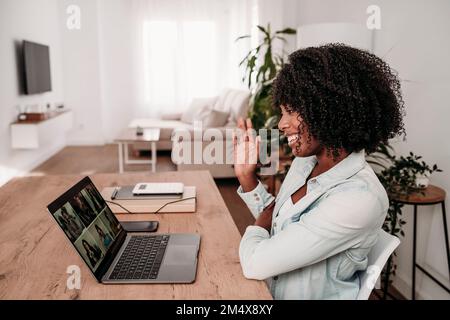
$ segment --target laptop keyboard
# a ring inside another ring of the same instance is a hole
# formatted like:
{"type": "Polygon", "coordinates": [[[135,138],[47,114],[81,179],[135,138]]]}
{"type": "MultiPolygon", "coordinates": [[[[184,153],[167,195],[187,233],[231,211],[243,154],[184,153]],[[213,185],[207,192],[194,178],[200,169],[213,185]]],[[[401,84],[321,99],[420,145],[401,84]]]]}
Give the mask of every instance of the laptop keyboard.
{"type": "Polygon", "coordinates": [[[109,278],[109,279],[122,280],[135,280],[156,279],[159,271],[170,236],[166,235],[157,235],[153,236],[132,236],[109,278]]]}

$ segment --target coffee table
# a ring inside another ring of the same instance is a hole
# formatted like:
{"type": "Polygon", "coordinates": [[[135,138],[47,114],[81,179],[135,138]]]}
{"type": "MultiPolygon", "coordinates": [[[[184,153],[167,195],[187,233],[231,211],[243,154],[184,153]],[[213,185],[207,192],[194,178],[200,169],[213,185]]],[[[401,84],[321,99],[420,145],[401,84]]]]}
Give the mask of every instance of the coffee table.
{"type": "Polygon", "coordinates": [[[156,172],[156,163],[157,159],[156,148],[156,142],[159,141],[160,135],[160,128],[149,128],[143,129],[143,135],[136,135],[136,129],[128,128],[121,132],[121,134],[114,140],[118,145],[119,167],[119,173],[124,173],[124,164],[151,164],[152,172],[156,172]],[[128,153],[128,145],[138,142],[144,142],[149,143],[150,148],[151,152],[151,160],[130,160],[128,153]]]}

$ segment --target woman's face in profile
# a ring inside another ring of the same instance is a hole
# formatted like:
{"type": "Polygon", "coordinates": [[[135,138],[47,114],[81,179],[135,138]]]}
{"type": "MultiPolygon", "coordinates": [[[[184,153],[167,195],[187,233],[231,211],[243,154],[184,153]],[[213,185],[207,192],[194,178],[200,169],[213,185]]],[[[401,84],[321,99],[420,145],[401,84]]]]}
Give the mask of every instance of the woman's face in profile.
{"type": "Polygon", "coordinates": [[[292,150],[293,154],[298,157],[306,157],[310,156],[315,155],[321,150],[320,144],[313,136],[309,137],[309,132],[308,128],[301,117],[298,112],[292,111],[288,109],[284,106],[281,106],[281,118],[278,124],[278,128],[282,131],[285,136],[287,137],[289,146],[292,150]]]}

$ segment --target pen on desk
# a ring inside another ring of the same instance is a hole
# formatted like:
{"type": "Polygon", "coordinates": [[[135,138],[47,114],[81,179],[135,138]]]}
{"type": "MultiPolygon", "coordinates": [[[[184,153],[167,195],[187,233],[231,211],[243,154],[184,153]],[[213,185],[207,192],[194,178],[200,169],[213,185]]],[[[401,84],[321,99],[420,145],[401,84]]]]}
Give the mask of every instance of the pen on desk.
{"type": "Polygon", "coordinates": [[[115,188],[111,196],[112,201],[113,200],[115,199],[117,194],[119,190],[119,187],[115,187],[115,188]]]}

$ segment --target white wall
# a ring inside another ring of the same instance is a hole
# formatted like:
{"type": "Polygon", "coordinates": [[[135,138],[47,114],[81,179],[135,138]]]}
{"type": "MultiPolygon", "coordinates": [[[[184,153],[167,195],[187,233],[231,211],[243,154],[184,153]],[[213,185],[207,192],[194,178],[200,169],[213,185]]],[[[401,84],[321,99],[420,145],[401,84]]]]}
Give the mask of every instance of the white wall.
{"type": "Polygon", "coordinates": [[[133,57],[131,48],[133,45],[132,25],[130,13],[131,8],[129,0],[98,0],[99,26],[100,68],[102,88],[102,105],[103,135],[106,141],[111,142],[131,121],[136,115],[138,95],[134,68],[138,61],[133,57]]]}
{"type": "Polygon", "coordinates": [[[63,51],[63,70],[65,90],[65,102],[66,106],[74,111],[74,129],[69,136],[69,144],[74,145],[89,145],[104,144],[103,130],[102,105],[100,65],[99,25],[97,0],[60,0],[59,2],[60,23],[63,27],[61,32],[63,51]],[[76,29],[72,30],[66,27],[66,22],[69,16],[66,12],[68,5],[76,5],[80,7],[81,27],[80,31],[76,29]]]}
{"type": "Polygon", "coordinates": [[[66,104],[75,111],[75,129],[70,136],[69,145],[77,145],[101,144],[112,141],[122,129],[126,127],[133,117],[136,106],[132,74],[133,58],[130,53],[131,37],[129,33],[131,31],[129,14],[130,2],[125,0],[62,0],[60,4],[61,18],[64,22],[67,17],[65,11],[68,5],[79,5],[81,12],[81,30],[72,30],[66,29],[62,32],[64,53],[64,68],[66,104]]]}
{"type": "MultiPolygon", "coordinates": [[[[445,172],[432,176],[432,183],[440,186],[450,192],[450,144],[446,141],[450,134],[450,127],[447,122],[450,117],[450,109],[448,105],[450,98],[450,43],[447,38],[450,27],[450,2],[445,0],[426,1],[422,0],[381,0],[377,1],[353,0],[301,0],[298,9],[298,25],[304,24],[328,22],[349,22],[365,24],[367,18],[366,9],[371,4],[378,4],[381,10],[382,28],[375,32],[374,46],[376,54],[384,58],[399,74],[402,79],[402,86],[406,109],[405,123],[408,135],[406,142],[399,141],[394,144],[398,154],[407,154],[410,150],[423,156],[426,161],[433,164],[437,163],[445,172]]],[[[445,257],[445,247],[443,237],[442,217],[440,207],[423,207],[419,209],[418,238],[418,260],[438,272],[448,281],[449,277],[445,257]]],[[[406,207],[404,213],[407,223],[405,227],[406,237],[402,238],[402,243],[397,251],[398,257],[397,261],[398,269],[394,284],[406,297],[410,298],[412,246],[412,221],[411,208],[406,207]]],[[[450,299],[449,295],[417,270],[417,287],[419,298],[450,299]]],[[[450,212],[449,199],[447,195],[447,208],[450,212]]]]}
{"type": "Polygon", "coordinates": [[[16,120],[18,113],[17,107],[37,104],[42,105],[59,103],[64,101],[62,66],[61,27],[59,23],[58,0],[41,0],[37,1],[19,0],[1,0],[0,5],[0,130],[0,186],[12,177],[27,171],[45,160],[65,145],[64,137],[56,136],[52,144],[38,150],[23,151],[10,149],[10,124],[16,120]],[[52,92],[27,96],[20,94],[18,65],[19,61],[16,55],[16,43],[21,43],[23,39],[44,44],[50,46],[52,92]]]}
{"type": "MultiPolygon", "coordinates": [[[[432,175],[432,182],[450,192],[450,144],[446,141],[450,134],[448,122],[450,111],[448,104],[450,100],[450,43],[447,38],[450,27],[450,2],[445,0],[423,1],[425,0],[404,1],[384,1],[380,4],[384,19],[383,27],[376,41],[376,53],[383,56],[399,73],[404,80],[402,84],[407,113],[405,121],[408,136],[405,143],[396,143],[396,150],[402,154],[413,151],[423,156],[428,163],[437,163],[445,172],[432,175]]],[[[440,206],[419,208],[418,235],[418,260],[447,280],[447,286],[450,286],[445,250],[444,234],[440,206]]],[[[406,236],[398,253],[398,275],[395,284],[406,296],[410,298],[412,246],[412,209],[409,205],[404,211],[406,218],[406,236]]],[[[416,287],[423,298],[442,299],[449,299],[450,295],[423,275],[421,271],[417,271],[416,287]]],[[[449,203],[447,195],[447,207],[450,211],[449,203]]]]}
{"type": "MultiPolygon", "coordinates": [[[[290,28],[297,29],[299,21],[300,1],[294,0],[255,0],[258,7],[258,23],[265,27],[270,23],[271,29],[272,32],[286,28],[290,28]]],[[[284,36],[288,42],[284,43],[278,40],[273,43],[274,51],[279,53],[283,50],[288,54],[296,49],[296,35],[284,35],[284,36]]]]}

